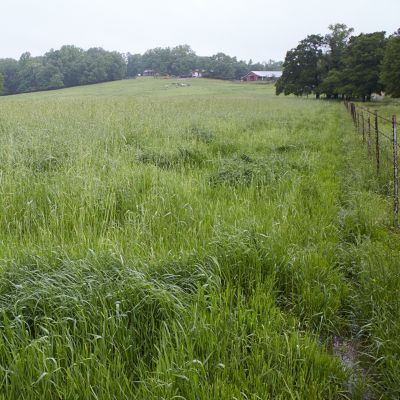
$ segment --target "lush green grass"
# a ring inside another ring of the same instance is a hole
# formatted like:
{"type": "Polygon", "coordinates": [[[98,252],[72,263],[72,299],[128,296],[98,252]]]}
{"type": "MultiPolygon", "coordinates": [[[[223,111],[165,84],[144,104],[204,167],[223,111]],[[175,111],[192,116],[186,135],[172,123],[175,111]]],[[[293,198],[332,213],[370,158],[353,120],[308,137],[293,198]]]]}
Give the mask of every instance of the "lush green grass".
{"type": "Polygon", "coordinates": [[[387,97],[381,101],[369,102],[356,102],[357,110],[359,114],[357,118],[359,122],[358,130],[361,138],[364,130],[364,151],[368,154],[368,116],[370,120],[370,139],[371,145],[369,151],[371,163],[376,165],[376,134],[375,117],[374,113],[377,112],[378,116],[378,128],[379,134],[378,139],[379,143],[380,183],[380,192],[388,197],[392,196],[393,192],[393,137],[392,116],[397,114],[397,121],[399,118],[400,102],[398,99],[394,99],[387,97]],[[362,127],[364,124],[364,129],[362,127]]]}
{"type": "Polygon", "coordinates": [[[398,398],[400,388],[398,236],[390,230],[390,205],[385,199],[343,106],[337,103],[273,96],[273,87],[201,80],[184,81],[190,85],[175,87],[170,80],[143,79],[49,92],[0,98],[0,324],[0,399],[319,399],[352,398],[398,398]],[[354,349],[357,366],[347,367],[337,355],[354,349]],[[349,342],[353,345],[339,348],[337,342],[349,342]]]}

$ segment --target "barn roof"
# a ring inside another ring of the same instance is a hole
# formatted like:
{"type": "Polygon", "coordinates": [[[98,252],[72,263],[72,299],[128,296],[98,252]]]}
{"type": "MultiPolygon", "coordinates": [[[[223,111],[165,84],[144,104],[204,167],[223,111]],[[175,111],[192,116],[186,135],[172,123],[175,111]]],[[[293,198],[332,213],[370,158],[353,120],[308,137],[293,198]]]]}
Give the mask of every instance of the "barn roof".
{"type": "Polygon", "coordinates": [[[252,73],[258,76],[263,78],[267,77],[274,78],[278,78],[282,76],[282,71],[249,71],[252,73]]]}

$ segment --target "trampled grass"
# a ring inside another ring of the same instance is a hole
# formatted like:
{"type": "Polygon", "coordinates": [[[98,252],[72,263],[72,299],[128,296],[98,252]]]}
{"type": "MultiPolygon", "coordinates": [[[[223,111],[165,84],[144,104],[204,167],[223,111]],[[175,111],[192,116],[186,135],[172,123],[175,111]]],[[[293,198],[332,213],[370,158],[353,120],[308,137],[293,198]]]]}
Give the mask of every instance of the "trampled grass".
{"type": "Polygon", "coordinates": [[[273,96],[273,87],[193,79],[178,87],[163,79],[139,79],[65,90],[0,98],[0,399],[287,399],[398,398],[400,385],[398,234],[390,229],[390,205],[379,189],[379,184],[341,103],[273,96]],[[334,343],[345,340],[354,344],[356,356],[351,368],[339,356],[334,343]]]}

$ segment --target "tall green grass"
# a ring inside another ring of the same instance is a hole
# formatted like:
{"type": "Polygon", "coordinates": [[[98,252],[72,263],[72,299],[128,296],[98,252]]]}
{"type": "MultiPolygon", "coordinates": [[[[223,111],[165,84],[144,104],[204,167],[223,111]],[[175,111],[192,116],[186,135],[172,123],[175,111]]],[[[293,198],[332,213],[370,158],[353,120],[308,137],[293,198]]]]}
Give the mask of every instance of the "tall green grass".
{"type": "Polygon", "coordinates": [[[395,398],[399,392],[398,337],[397,233],[389,231],[389,206],[381,194],[372,169],[365,168],[365,157],[345,110],[340,104],[274,96],[272,87],[191,79],[187,87],[175,87],[166,80],[142,79],[58,91],[0,98],[0,399],[211,399],[280,399],[395,398]],[[352,341],[357,349],[357,367],[347,367],[334,348],[338,338],[352,341]]]}

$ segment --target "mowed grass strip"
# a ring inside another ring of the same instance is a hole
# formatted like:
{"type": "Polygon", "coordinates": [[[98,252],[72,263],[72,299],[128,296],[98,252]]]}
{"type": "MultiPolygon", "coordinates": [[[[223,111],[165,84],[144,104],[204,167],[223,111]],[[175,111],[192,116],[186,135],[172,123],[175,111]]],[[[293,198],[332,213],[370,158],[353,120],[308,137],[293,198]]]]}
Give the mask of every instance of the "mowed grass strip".
{"type": "MultiPolygon", "coordinates": [[[[371,282],[376,282],[374,249],[386,250],[387,220],[385,212],[363,213],[359,197],[388,210],[373,180],[361,163],[363,155],[342,105],[305,99],[275,97],[271,86],[192,80],[186,87],[174,87],[165,80],[143,79],[59,91],[0,98],[0,209],[0,311],[0,395],[7,399],[143,398],[230,399],[305,399],[363,397],[362,393],[396,395],[398,364],[388,359],[389,338],[380,347],[375,344],[385,327],[393,329],[393,297],[387,296],[385,279],[395,279],[394,262],[388,255],[380,285],[381,295],[373,301],[380,309],[371,313],[371,282]],[[375,363],[367,375],[358,368],[348,369],[330,348],[334,336],[354,338],[375,363]]],[[[392,240],[392,256],[399,250],[392,240]]]]}

